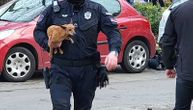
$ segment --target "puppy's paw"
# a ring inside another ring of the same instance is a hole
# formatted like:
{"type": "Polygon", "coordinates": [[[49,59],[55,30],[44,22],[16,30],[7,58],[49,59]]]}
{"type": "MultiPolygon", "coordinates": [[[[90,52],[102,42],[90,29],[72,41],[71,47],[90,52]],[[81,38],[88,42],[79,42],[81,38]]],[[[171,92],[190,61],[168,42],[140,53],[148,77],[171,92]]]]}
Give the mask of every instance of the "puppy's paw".
{"type": "Polygon", "coordinates": [[[70,40],[73,45],[74,41],[72,38],[71,38],[68,39],[70,40]]]}
{"type": "Polygon", "coordinates": [[[64,54],[63,53],[62,49],[59,48],[59,49],[60,54],[64,54]]]}
{"type": "Polygon", "coordinates": [[[53,56],[52,53],[49,53],[50,58],[52,59],[53,56]]]}
{"type": "Polygon", "coordinates": [[[54,54],[57,54],[57,49],[54,49],[54,54]]]}

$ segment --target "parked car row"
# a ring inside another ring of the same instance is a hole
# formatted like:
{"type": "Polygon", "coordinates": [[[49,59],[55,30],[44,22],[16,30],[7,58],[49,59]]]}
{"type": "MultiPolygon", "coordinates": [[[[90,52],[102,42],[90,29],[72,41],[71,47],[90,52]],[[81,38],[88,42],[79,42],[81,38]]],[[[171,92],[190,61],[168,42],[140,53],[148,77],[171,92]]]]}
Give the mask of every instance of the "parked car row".
{"type": "MultiPolygon", "coordinates": [[[[38,17],[43,10],[52,3],[52,0],[12,0],[12,1],[0,7],[0,57],[0,73],[6,80],[11,81],[25,81],[29,79],[34,73],[34,71],[42,69],[45,67],[50,66],[50,58],[47,52],[42,49],[35,41],[33,38],[33,31],[35,27],[38,17]]],[[[155,48],[156,44],[154,35],[153,35],[149,21],[139,13],[131,6],[124,0],[97,0],[97,2],[101,4],[113,15],[115,19],[118,23],[118,27],[122,35],[123,43],[119,57],[118,61],[122,68],[127,72],[142,72],[146,67],[148,63],[149,58],[153,57],[155,53],[155,48]]],[[[102,64],[105,58],[109,51],[108,49],[108,45],[106,36],[101,32],[98,37],[98,49],[101,54],[102,64]]]]}

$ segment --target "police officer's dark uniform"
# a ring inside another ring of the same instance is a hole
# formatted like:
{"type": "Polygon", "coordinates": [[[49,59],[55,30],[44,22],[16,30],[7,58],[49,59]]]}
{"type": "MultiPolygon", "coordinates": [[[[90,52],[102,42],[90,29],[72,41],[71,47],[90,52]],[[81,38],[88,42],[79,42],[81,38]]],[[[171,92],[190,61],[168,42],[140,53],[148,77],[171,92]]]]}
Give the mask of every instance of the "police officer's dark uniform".
{"type": "Polygon", "coordinates": [[[94,97],[96,88],[96,77],[98,69],[97,70],[96,64],[100,62],[100,55],[97,51],[97,37],[99,32],[101,31],[107,35],[110,49],[110,51],[114,51],[119,52],[121,45],[121,36],[117,28],[117,23],[112,20],[111,17],[103,6],[97,3],[93,2],[89,0],[64,0],[59,3],[60,8],[59,12],[53,12],[53,6],[49,6],[40,16],[39,20],[36,27],[34,31],[34,35],[35,39],[40,46],[46,50],[49,50],[48,43],[48,38],[46,32],[47,28],[51,25],[55,24],[56,25],[68,24],[72,20],[76,27],[76,33],[73,37],[74,42],[73,44],[69,41],[63,41],[61,48],[64,50],[64,54],[57,54],[53,56],[51,68],[51,78],[50,91],[54,110],[70,110],[70,102],[71,92],[73,92],[74,100],[74,110],[91,110],[92,101],[94,97]]]}
{"type": "Polygon", "coordinates": [[[177,75],[176,86],[176,99],[175,110],[190,110],[191,104],[191,102],[193,98],[193,59],[193,45],[192,47],[193,41],[193,13],[192,15],[193,9],[193,0],[190,0],[180,5],[174,9],[172,10],[167,22],[165,32],[163,36],[162,44],[163,54],[163,60],[165,65],[167,69],[173,69],[175,65],[175,67],[177,75]]]}

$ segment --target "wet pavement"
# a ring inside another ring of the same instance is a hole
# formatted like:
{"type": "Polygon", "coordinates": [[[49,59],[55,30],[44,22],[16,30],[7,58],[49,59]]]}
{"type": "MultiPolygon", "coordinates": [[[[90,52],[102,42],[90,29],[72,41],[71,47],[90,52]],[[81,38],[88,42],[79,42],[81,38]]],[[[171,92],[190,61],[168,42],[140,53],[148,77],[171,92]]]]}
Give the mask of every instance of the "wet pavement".
{"type": "MultiPolygon", "coordinates": [[[[147,68],[144,72],[140,73],[131,74],[125,73],[120,70],[109,74],[110,80],[110,84],[105,88],[101,89],[97,89],[95,98],[93,104],[92,110],[147,110],[149,107],[149,110],[172,110],[174,105],[175,91],[175,79],[169,79],[165,76],[164,71],[159,71],[148,69],[147,68]]],[[[26,82],[13,83],[7,82],[0,82],[0,110],[52,110],[52,107],[50,99],[49,90],[45,89],[44,83],[42,79],[42,75],[37,75],[30,80],[26,82]]],[[[73,103],[72,108],[73,110],[73,103]]]]}

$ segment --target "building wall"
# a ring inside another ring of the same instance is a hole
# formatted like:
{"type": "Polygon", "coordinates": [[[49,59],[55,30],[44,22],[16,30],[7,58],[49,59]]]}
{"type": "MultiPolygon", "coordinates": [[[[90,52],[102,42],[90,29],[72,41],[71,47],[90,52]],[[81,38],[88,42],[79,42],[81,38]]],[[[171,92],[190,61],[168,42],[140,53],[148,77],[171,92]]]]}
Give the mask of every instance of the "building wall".
{"type": "Polygon", "coordinates": [[[8,2],[9,1],[11,0],[0,0],[0,6],[8,2]]]}

